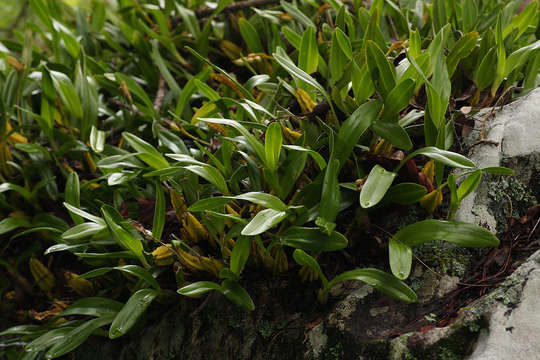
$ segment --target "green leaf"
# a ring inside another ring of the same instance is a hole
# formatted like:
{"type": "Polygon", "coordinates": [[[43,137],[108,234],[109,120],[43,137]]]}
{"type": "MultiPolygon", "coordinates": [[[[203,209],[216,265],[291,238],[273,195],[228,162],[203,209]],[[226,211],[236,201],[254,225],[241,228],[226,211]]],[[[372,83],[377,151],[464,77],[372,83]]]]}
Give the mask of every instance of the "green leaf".
{"type": "Polygon", "coordinates": [[[143,280],[147,283],[152,286],[157,290],[160,290],[160,287],[157,281],[150,272],[143,268],[137,265],[123,265],[121,266],[100,268],[92,270],[84,274],[78,276],[78,278],[86,279],[101,276],[113,270],[118,270],[135,276],[143,280]]]}
{"type": "Polygon", "coordinates": [[[154,117],[158,117],[152,102],[146,93],[138,83],[130,77],[124,74],[118,72],[114,74],[116,78],[119,83],[125,83],[128,88],[130,92],[133,96],[135,101],[137,101],[145,106],[148,111],[150,111],[154,117]]]}
{"type": "Polygon", "coordinates": [[[6,191],[14,191],[18,193],[26,200],[28,201],[32,201],[33,197],[33,196],[29,191],[22,187],[18,185],[4,182],[0,186],[0,193],[2,193],[6,191]]]}
{"type": "Polygon", "coordinates": [[[0,221],[0,235],[2,235],[9,232],[21,227],[26,228],[28,228],[32,226],[28,221],[22,218],[14,217],[8,217],[0,221]]]}
{"type": "Polygon", "coordinates": [[[122,135],[125,140],[131,147],[137,151],[137,156],[143,161],[151,167],[158,170],[171,167],[167,161],[160,152],[155,149],[152,145],[134,135],[127,132],[123,132],[122,135]]]}
{"type": "Polygon", "coordinates": [[[231,254],[230,261],[230,270],[238,276],[242,271],[249,256],[251,247],[251,238],[244,236],[239,236],[237,239],[231,254]]]}
{"type": "Polygon", "coordinates": [[[251,298],[245,289],[239,285],[238,281],[228,280],[228,279],[223,281],[220,290],[225,297],[237,305],[247,310],[251,311],[255,309],[255,306],[251,298]]]}
{"type": "Polygon", "coordinates": [[[493,76],[496,71],[496,65],[497,57],[495,48],[491,48],[488,52],[483,58],[479,66],[476,70],[474,74],[474,81],[480,91],[486,88],[492,83],[494,78],[493,76]]]}
{"type": "Polygon", "coordinates": [[[410,247],[434,240],[444,240],[455,244],[459,246],[479,248],[494,246],[499,246],[499,240],[489,231],[484,228],[477,225],[462,222],[444,221],[430,219],[418,222],[410,225],[397,232],[394,236],[395,239],[410,247]]]}
{"type": "MultiPolygon", "coordinates": [[[[66,203],[72,205],[73,207],[80,208],[80,198],[79,200],[80,195],[79,180],[77,173],[73,171],[69,175],[67,179],[66,184],[64,196],[66,203]]],[[[80,224],[84,222],[81,216],[73,212],[70,212],[70,215],[75,224],[80,224]]]]}
{"type": "Polygon", "coordinates": [[[238,122],[233,120],[228,119],[214,118],[200,118],[199,120],[206,122],[214,123],[231,126],[241,134],[245,138],[248,143],[253,149],[255,153],[259,158],[261,162],[265,162],[266,154],[265,149],[261,142],[253,135],[242,125],[238,122]]]}
{"type": "Polygon", "coordinates": [[[281,126],[279,122],[274,122],[268,126],[265,135],[265,142],[266,166],[272,171],[276,171],[279,159],[281,149],[282,145],[282,133],[281,126]]]}
{"type": "Polygon", "coordinates": [[[335,159],[332,160],[333,156],[331,156],[331,160],[325,170],[325,174],[323,180],[322,193],[321,197],[319,217],[316,222],[318,226],[322,227],[330,233],[335,227],[335,220],[339,210],[341,197],[338,177],[339,171],[339,161],[335,159]]]}
{"type": "Polygon", "coordinates": [[[234,200],[243,200],[251,202],[261,206],[279,211],[285,211],[289,208],[278,198],[270,194],[259,192],[249,192],[241,195],[224,197],[214,197],[201,200],[190,206],[188,210],[194,212],[216,209],[234,200]]]}
{"type": "Polygon", "coordinates": [[[280,0],[280,4],[284,11],[285,11],[291,15],[294,19],[307,28],[315,26],[311,19],[308,17],[294,5],[288,3],[283,0],[280,0]]]}
{"type": "Polygon", "coordinates": [[[88,316],[103,317],[112,315],[116,315],[122,308],[124,304],[120,302],[108,298],[96,297],[87,297],[76,301],[60,314],[60,316],[84,315],[88,316]]]}
{"type": "Polygon", "coordinates": [[[467,32],[472,30],[476,24],[478,16],[478,8],[476,0],[466,0],[463,2],[462,15],[461,19],[462,21],[463,32],[467,32]]]}
{"type": "Polygon", "coordinates": [[[55,344],[49,349],[45,355],[45,358],[52,359],[59,357],[73,350],[83,343],[95,330],[112,322],[114,317],[110,316],[108,317],[102,317],[90,320],[75,328],[65,335],[64,341],[55,342],[55,344]]]}
{"type": "Polygon", "coordinates": [[[352,60],[353,56],[353,51],[351,43],[349,38],[340,28],[336,28],[335,35],[340,48],[345,56],[350,60],[352,60]]]}
{"type": "Polygon", "coordinates": [[[239,18],[238,23],[240,32],[248,48],[251,53],[263,53],[265,52],[261,43],[259,35],[257,31],[249,21],[244,18],[239,18]]]}
{"type": "Polygon", "coordinates": [[[75,226],[69,229],[62,233],[61,238],[65,240],[72,240],[81,239],[90,236],[94,235],[103,230],[106,229],[106,225],[97,223],[90,222],[88,223],[83,223],[75,226]]]}
{"type": "Polygon", "coordinates": [[[304,251],[300,249],[295,249],[293,253],[293,258],[299,265],[304,266],[308,266],[314,270],[315,270],[321,280],[322,284],[323,284],[323,288],[327,288],[328,284],[328,280],[322,271],[319,264],[316,259],[311,256],[304,251]]]}
{"type": "Polygon", "coordinates": [[[330,97],[323,87],[313,78],[308,74],[304,71],[297,67],[290,59],[282,48],[278,47],[273,55],[274,59],[288,72],[294,77],[299,79],[316,88],[326,99],[330,104],[331,100],[330,97]]]}
{"type": "Polygon", "coordinates": [[[381,165],[375,165],[370,172],[367,179],[362,188],[360,195],[360,205],[364,208],[369,208],[374,206],[382,200],[397,175],[396,173],[387,171],[381,165]]]}
{"type": "Polygon", "coordinates": [[[515,172],[512,169],[504,167],[488,167],[480,169],[484,172],[485,172],[496,175],[514,175],[515,172]]]}
{"type": "Polygon", "coordinates": [[[63,73],[56,71],[49,71],[55,88],[60,98],[65,105],[69,112],[74,118],[79,119],[83,117],[83,111],[81,103],[74,86],[71,80],[63,73]]]}
{"type": "Polygon", "coordinates": [[[298,63],[298,67],[302,70],[309,74],[313,73],[317,71],[319,57],[319,53],[316,38],[316,30],[312,25],[306,28],[303,34],[299,51],[298,63]]]}
{"type": "Polygon", "coordinates": [[[464,156],[457,153],[452,152],[444,150],[434,147],[426,147],[415,151],[408,156],[403,162],[403,163],[412,158],[418,155],[424,155],[434,160],[446,165],[456,168],[462,168],[466,169],[475,167],[475,164],[470,160],[464,156]]]}
{"type": "Polygon", "coordinates": [[[345,67],[347,66],[348,60],[347,56],[342,50],[337,38],[337,30],[333,34],[331,43],[330,52],[329,65],[331,77],[331,82],[334,83],[336,82],[343,76],[345,67]]]}
{"type": "Polygon", "coordinates": [[[135,256],[146,266],[149,266],[143,254],[143,247],[141,241],[137,239],[130,233],[117,224],[114,219],[117,218],[121,218],[121,215],[112,207],[108,205],[104,205],[101,209],[102,214],[105,221],[114,239],[120,246],[129,251],[135,256]]]}
{"type": "Polygon", "coordinates": [[[405,302],[411,303],[417,301],[417,296],[412,289],[411,289],[404,283],[395,277],[382,271],[377,269],[366,268],[364,269],[357,269],[345,272],[336,277],[329,282],[328,286],[330,289],[339,282],[350,280],[355,280],[362,281],[384,294],[405,302]]]}
{"type": "Polygon", "coordinates": [[[190,165],[183,168],[194,173],[203,178],[212,184],[215,185],[220,192],[228,196],[229,192],[227,185],[223,176],[218,170],[211,166],[207,165],[203,166],[197,165],[190,165]]]}
{"type": "Polygon", "coordinates": [[[162,235],[165,224],[166,201],[163,189],[159,183],[156,183],[156,195],[154,211],[153,223],[152,232],[152,236],[158,240],[160,240],[162,235]]]}
{"type": "Polygon", "coordinates": [[[463,200],[463,199],[477,188],[482,178],[482,170],[476,170],[469,175],[459,186],[457,189],[457,196],[459,201],[463,200]]]}
{"type": "Polygon", "coordinates": [[[371,101],[364,104],[354,111],[348,119],[344,121],[339,130],[337,137],[335,150],[336,152],[335,158],[340,161],[340,166],[343,166],[361,137],[364,133],[375,120],[381,108],[381,101],[371,101]]]}
{"type": "Polygon", "coordinates": [[[270,229],[279,223],[286,218],[287,218],[288,214],[286,211],[282,211],[271,209],[266,209],[257,213],[253,218],[244,228],[240,234],[247,236],[251,236],[258,235],[270,229]]]}
{"type": "Polygon", "coordinates": [[[221,291],[221,286],[216,283],[208,281],[199,281],[180,288],[177,292],[182,295],[190,297],[197,297],[210,291],[214,290],[221,291]]]}
{"type": "Polygon", "coordinates": [[[36,325],[17,325],[0,332],[0,336],[13,335],[22,335],[31,334],[43,329],[42,326],[36,325]]]}
{"type": "Polygon", "coordinates": [[[419,201],[423,196],[427,194],[427,189],[423,186],[416,183],[410,183],[406,182],[404,183],[396,184],[389,189],[385,196],[385,200],[396,203],[402,205],[410,205],[419,201]]]}
{"type": "Polygon", "coordinates": [[[336,231],[334,231],[329,235],[323,233],[317,228],[312,228],[293,226],[281,233],[281,240],[282,244],[291,247],[308,251],[323,251],[327,252],[340,250],[346,247],[348,243],[347,239],[343,235],[336,231]]]}
{"type": "Polygon", "coordinates": [[[376,121],[371,125],[371,129],[378,135],[387,140],[393,145],[399,149],[408,150],[412,149],[412,142],[407,132],[396,122],[376,121]]]}
{"type": "Polygon", "coordinates": [[[400,242],[393,238],[390,238],[389,243],[389,258],[391,270],[394,275],[398,278],[402,280],[406,279],[410,274],[411,269],[412,265],[412,249],[408,246],[400,242]]]}
{"type": "Polygon", "coordinates": [[[384,100],[395,86],[396,72],[395,67],[389,62],[384,53],[374,41],[368,39],[367,46],[367,63],[371,73],[372,73],[374,83],[381,83],[377,90],[380,90],[384,100]]]}
{"type": "Polygon", "coordinates": [[[365,63],[360,67],[354,60],[352,63],[352,85],[356,103],[359,104],[363,103],[367,99],[374,93],[375,89],[374,85],[371,79],[370,71],[369,71],[367,63],[365,63]]]}
{"type": "Polygon", "coordinates": [[[391,120],[395,118],[397,119],[397,115],[404,109],[408,106],[409,102],[413,95],[415,90],[416,85],[414,80],[410,79],[405,79],[399,83],[396,87],[391,90],[386,99],[384,103],[384,111],[385,119],[391,120]]]}
{"type": "Polygon", "coordinates": [[[327,164],[325,160],[319,153],[315,151],[301,146],[293,145],[282,145],[283,148],[290,150],[302,152],[305,152],[309,154],[317,164],[317,165],[321,171],[322,170],[327,166],[327,164]]]}
{"type": "Polygon", "coordinates": [[[457,188],[454,173],[450,173],[448,176],[447,181],[450,192],[450,203],[448,213],[448,220],[452,220],[459,207],[460,203],[460,202],[457,195],[457,188]]]}
{"type": "MultiPolygon", "coordinates": [[[[464,35],[456,42],[446,60],[449,76],[451,77],[455,71],[460,60],[468,57],[472,52],[475,48],[478,40],[479,34],[475,30],[464,35]]],[[[475,1],[471,0],[464,3],[472,3],[475,1]]]]}
{"type": "Polygon", "coordinates": [[[35,339],[29,343],[25,346],[25,352],[30,353],[36,352],[37,353],[43,351],[48,348],[55,344],[64,340],[69,332],[74,328],[70,327],[63,327],[61,328],[53,329],[47,332],[41,336],[35,339]]]}
{"type": "Polygon", "coordinates": [[[158,291],[151,289],[140,289],[131,296],[122,309],[117,315],[111,325],[109,331],[109,338],[114,339],[123,335],[131,329],[131,328],[158,294],[158,291]]]}
{"type": "Polygon", "coordinates": [[[84,211],[66,202],[62,203],[70,212],[88,220],[92,221],[94,223],[99,224],[105,226],[105,221],[101,218],[84,211]]]}

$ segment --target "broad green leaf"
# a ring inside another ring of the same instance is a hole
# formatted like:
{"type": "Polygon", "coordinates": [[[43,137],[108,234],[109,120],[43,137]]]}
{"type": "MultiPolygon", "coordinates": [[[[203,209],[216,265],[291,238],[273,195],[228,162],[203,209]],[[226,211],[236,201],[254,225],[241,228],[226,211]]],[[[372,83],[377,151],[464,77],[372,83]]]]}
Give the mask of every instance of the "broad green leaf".
{"type": "Polygon", "coordinates": [[[56,71],[49,71],[55,88],[60,98],[65,105],[68,110],[74,118],[79,119],[83,117],[83,111],[80,99],[71,80],[63,73],[56,71]]]}
{"type": "Polygon", "coordinates": [[[285,11],[291,15],[294,19],[307,28],[315,26],[311,19],[308,17],[294,5],[290,4],[283,0],[280,0],[280,4],[284,11],[285,11]]]}
{"type": "Polygon", "coordinates": [[[157,118],[158,116],[155,110],[154,106],[152,102],[146,93],[138,83],[130,77],[124,74],[118,72],[114,74],[119,84],[120,83],[125,83],[134,99],[140,103],[145,106],[145,107],[153,116],[157,118]]]}
{"type": "Polygon", "coordinates": [[[241,195],[224,197],[214,197],[200,200],[194,204],[190,206],[188,210],[194,212],[216,209],[234,200],[242,200],[249,201],[261,206],[279,211],[285,211],[289,208],[280,199],[270,194],[259,192],[249,192],[241,195]]]}
{"type": "Polygon", "coordinates": [[[97,329],[105,325],[110,324],[113,320],[112,315],[107,317],[102,317],[90,320],[75,328],[65,335],[62,341],[56,341],[54,345],[49,349],[45,355],[45,358],[52,359],[59,357],[71,351],[80,345],[97,329]]]}
{"type": "Polygon", "coordinates": [[[121,310],[124,304],[120,302],[108,298],[98,297],[87,297],[76,301],[60,314],[60,316],[82,315],[100,317],[115,315],[121,310]]]}
{"type": "Polygon", "coordinates": [[[116,316],[109,329],[109,338],[114,339],[123,335],[131,329],[131,328],[158,294],[157,290],[149,289],[140,289],[131,296],[122,309],[116,316]]]}
{"type": "Polygon", "coordinates": [[[121,266],[100,268],[92,270],[84,274],[78,276],[78,278],[86,279],[101,276],[113,270],[118,270],[135,276],[143,280],[147,283],[152,286],[157,290],[160,290],[160,286],[152,274],[145,269],[139,266],[135,265],[123,265],[121,266]]]}
{"type": "Polygon", "coordinates": [[[382,200],[395,178],[397,174],[386,170],[381,165],[375,165],[370,172],[367,179],[362,188],[360,195],[360,205],[364,208],[369,208],[374,206],[382,200]]]}
{"type": "Polygon", "coordinates": [[[329,282],[328,287],[331,288],[339,282],[350,280],[356,280],[364,282],[371,286],[382,293],[402,301],[411,303],[417,301],[417,296],[412,289],[409,288],[405,283],[393,276],[377,269],[366,268],[364,269],[357,269],[345,272],[336,277],[329,282]]]}
{"type": "Polygon", "coordinates": [[[323,170],[327,165],[327,164],[324,158],[317,152],[301,146],[293,145],[282,145],[283,148],[290,150],[302,152],[305,152],[309,154],[317,164],[320,170],[323,170]]]}
{"type": "Polygon", "coordinates": [[[468,175],[467,177],[459,186],[457,189],[457,196],[459,201],[463,200],[463,199],[477,188],[482,178],[482,170],[477,170],[468,175]]]}
{"type": "Polygon", "coordinates": [[[384,113],[385,119],[390,120],[397,119],[397,115],[404,109],[408,106],[409,102],[413,95],[415,90],[416,85],[413,79],[405,79],[398,84],[395,88],[391,90],[384,102],[384,113]]]}
{"type": "Polygon", "coordinates": [[[281,240],[282,244],[291,247],[308,251],[325,251],[327,252],[340,250],[346,247],[348,243],[347,239],[343,235],[336,231],[334,231],[329,235],[322,233],[319,228],[312,228],[293,226],[281,233],[281,240]]]}
{"type": "Polygon", "coordinates": [[[281,126],[279,122],[274,122],[268,126],[265,135],[265,142],[266,166],[272,171],[276,171],[279,159],[281,149],[282,145],[282,133],[281,126]]]}
{"type": "Polygon", "coordinates": [[[489,167],[481,169],[484,173],[485,172],[496,175],[514,175],[514,170],[504,167],[489,167]]]}
{"type": "Polygon", "coordinates": [[[288,214],[286,211],[282,211],[271,209],[266,209],[257,213],[253,218],[244,228],[240,234],[247,236],[251,236],[258,235],[270,229],[279,223],[286,218],[287,218],[288,214]]]}
{"type": "Polygon", "coordinates": [[[212,184],[215,185],[220,192],[228,196],[229,192],[227,185],[223,176],[218,170],[211,166],[207,165],[203,166],[197,165],[190,165],[183,168],[194,173],[203,178],[212,184]]]}
{"type": "Polygon", "coordinates": [[[320,226],[330,233],[335,227],[335,220],[339,210],[341,197],[340,196],[340,190],[338,176],[340,167],[337,159],[332,160],[333,156],[331,156],[331,159],[328,165],[325,169],[325,176],[324,174],[319,214],[319,217],[316,222],[318,226],[320,226]]]}
{"type": "Polygon", "coordinates": [[[444,150],[434,147],[426,147],[415,151],[408,156],[407,155],[406,161],[418,155],[424,155],[443,164],[456,168],[474,168],[475,164],[470,160],[464,156],[457,153],[452,152],[444,150]]]}
{"type": "Polygon", "coordinates": [[[26,228],[32,227],[31,226],[31,224],[26,220],[22,218],[14,217],[8,217],[0,221],[0,235],[2,235],[9,232],[21,227],[26,228]]]}
{"type": "Polygon", "coordinates": [[[115,241],[122,247],[128,250],[142,262],[145,266],[149,266],[143,254],[143,247],[141,241],[135,237],[115,222],[115,218],[121,217],[116,210],[112,207],[108,205],[104,205],[101,209],[102,214],[105,221],[115,241]]]}
{"type": "Polygon", "coordinates": [[[155,239],[160,240],[162,235],[165,224],[166,201],[163,189],[159,183],[156,183],[156,197],[155,202],[153,222],[152,231],[152,235],[155,239]]]}
{"type": "Polygon", "coordinates": [[[299,68],[309,74],[313,73],[317,71],[319,56],[318,45],[316,39],[316,30],[312,25],[306,28],[303,34],[299,51],[298,66],[299,68]]]}
{"type": "Polygon", "coordinates": [[[412,249],[408,246],[398,241],[393,238],[390,238],[389,243],[389,259],[391,270],[394,276],[402,280],[406,279],[409,275],[411,270],[412,264],[412,249]]]}
{"type": "Polygon", "coordinates": [[[214,118],[200,118],[199,120],[206,122],[219,124],[223,125],[227,125],[232,127],[240,133],[246,140],[253,149],[255,153],[259,158],[261,162],[264,162],[266,155],[265,149],[261,142],[253,135],[242,125],[238,122],[233,120],[228,119],[214,118]]]}
{"type": "Polygon", "coordinates": [[[223,281],[220,290],[225,297],[237,305],[247,310],[251,311],[255,309],[255,306],[251,298],[247,292],[237,281],[229,280],[228,279],[223,281]]]}
{"type": "Polygon", "coordinates": [[[90,134],[90,140],[89,138],[90,146],[96,153],[101,153],[104,149],[106,133],[103,131],[97,130],[96,126],[92,126],[90,134]]]}
{"type": "Polygon", "coordinates": [[[380,85],[376,88],[381,91],[383,98],[386,98],[387,96],[395,86],[396,74],[395,67],[389,62],[384,53],[374,41],[370,40],[367,43],[367,63],[371,73],[372,73],[374,83],[379,83],[380,85]]]}
{"type": "Polygon", "coordinates": [[[265,52],[261,43],[259,34],[253,25],[249,21],[244,18],[239,18],[238,23],[240,32],[248,48],[251,53],[263,53],[265,52]]]}
{"type": "MultiPolygon", "coordinates": [[[[80,208],[80,197],[79,178],[76,172],[72,171],[67,178],[64,196],[66,203],[72,205],[73,207],[80,208]]],[[[75,224],[80,224],[84,222],[81,216],[73,212],[70,212],[70,215],[75,224]]]]}
{"type": "Polygon", "coordinates": [[[375,90],[368,67],[367,62],[360,66],[354,60],[352,63],[352,85],[356,103],[361,104],[373,94],[375,90]]]}
{"type": "Polygon", "coordinates": [[[410,205],[419,201],[423,196],[427,194],[427,189],[423,186],[416,183],[410,183],[406,182],[404,183],[396,184],[389,189],[385,196],[385,200],[396,203],[402,205],[410,205]]]}
{"type": "Polygon", "coordinates": [[[497,56],[495,48],[492,48],[483,58],[479,66],[476,70],[474,74],[474,81],[480,91],[488,87],[493,82],[494,76],[496,69],[497,56]]]}
{"type": "Polygon", "coordinates": [[[221,286],[216,283],[208,281],[199,281],[180,288],[177,292],[182,295],[190,297],[197,297],[210,291],[215,290],[221,292],[221,286]]]}
{"type": "Polygon", "coordinates": [[[167,161],[160,152],[155,149],[152,145],[134,135],[127,132],[123,132],[122,135],[125,140],[131,147],[137,151],[137,156],[143,161],[151,167],[158,170],[171,167],[167,161]]]}
{"type": "Polygon", "coordinates": [[[361,137],[364,133],[375,120],[381,108],[381,101],[371,101],[362,105],[356,110],[351,115],[341,126],[339,130],[336,142],[336,153],[335,158],[340,161],[340,166],[343,166],[361,137]]]}
{"type": "Polygon", "coordinates": [[[336,28],[335,35],[340,48],[345,56],[350,60],[352,60],[353,56],[353,51],[351,43],[349,38],[340,28],[336,28]]]}
{"type": "Polygon", "coordinates": [[[236,241],[230,257],[230,270],[238,276],[242,271],[249,256],[251,247],[251,239],[246,236],[239,236],[236,241]]]}
{"type": "Polygon", "coordinates": [[[387,140],[393,145],[399,149],[408,150],[412,149],[412,142],[407,132],[396,122],[376,121],[371,125],[371,129],[378,135],[387,140]]]}
{"type": "Polygon", "coordinates": [[[328,94],[325,90],[317,81],[304,71],[297,67],[290,59],[282,48],[278,47],[276,51],[273,55],[274,59],[288,72],[293,76],[305,82],[314,87],[330,102],[331,100],[328,94]]]}
{"type": "Polygon", "coordinates": [[[410,247],[434,240],[444,240],[455,244],[459,246],[479,248],[494,246],[498,246],[499,240],[489,231],[484,228],[477,225],[463,222],[443,221],[430,219],[418,222],[408,226],[397,232],[394,236],[395,239],[410,247]]]}
{"type": "Polygon", "coordinates": [[[463,3],[462,13],[461,16],[463,31],[466,32],[471,31],[474,27],[477,21],[478,17],[478,9],[477,0],[465,0],[463,3]]]}
{"type": "Polygon", "coordinates": [[[330,50],[330,56],[328,65],[329,65],[331,77],[331,82],[334,83],[338,81],[344,74],[344,70],[347,65],[349,61],[347,56],[342,50],[337,38],[337,32],[339,29],[333,34],[332,38],[330,50]]]}
{"type": "Polygon", "coordinates": [[[316,259],[311,256],[304,251],[300,249],[295,249],[293,253],[293,258],[299,265],[304,266],[308,266],[317,272],[321,281],[323,285],[323,288],[327,288],[328,282],[327,278],[322,271],[319,264],[316,259]]]}
{"type": "Polygon", "coordinates": [[[92,221],[94,223],[99,224],[105,226],[105,221],[101,218],[97,216],[91,214],[78,208],[78,207],[74,206],[67,202],[62,203],[70,212],[88,220],[92,221]]]}
{"type": "Polygon", "coordinates": [[[22,335],[31,334],[38,331],[43,329],[41,326],[37,325],[17,325],[0,332],[0,336],[13,335],[22,335]]]}
{"type": "MultiPolygon", "coordinates": [[[[451,77],[455,71],[460,60],[467,58],[472,52],[475,48],[478,40],[479,34],[475,30],[464,35],[456,42],[446,60],[449,76],[451,77]]],[[[465,3],[470,3],[474,2],[474,0],[469,0],[465,3]]]]}
{"type": "Polygon", "coordinates": [[[0,193],[2,193],[6,191],[14,191],[18,193],[26,200],[28,201],[32,201],[33,195],[27,190],[25,188],[15,184],[3,182],[0,186],[0,193]]]}
{"type": "Polygon", "coordinates": [[[88,223],[83,223],[75,226],[69,229],[62,233],[61,237],[65,240],[72,240],[81,239],[90,236],[94,235],[103,230],[106,229],[106,225],[92,222],[86,222],[88,223]]]}
{"type": "Polygon", "coordinates": [[[506,53],[504,44],[502,24],[502,14],[499,14],[498,20],[497,20],[495,33],[497,62],[495,76],[492,86],[491,91],[491,95],[495,96],[499,86],[502,82],[507,74],[506,73],[506,53]]]}
{"type": "Polygon", "coordinates": [[[59,328],[53,329],[49,331],[37,338],[32,341],[26,345],[24,350],[28,353],[37,352],[43,351],[55,344],[64,340],[69,333],[74,328],[70,327],[63,327],[59,328]]]}

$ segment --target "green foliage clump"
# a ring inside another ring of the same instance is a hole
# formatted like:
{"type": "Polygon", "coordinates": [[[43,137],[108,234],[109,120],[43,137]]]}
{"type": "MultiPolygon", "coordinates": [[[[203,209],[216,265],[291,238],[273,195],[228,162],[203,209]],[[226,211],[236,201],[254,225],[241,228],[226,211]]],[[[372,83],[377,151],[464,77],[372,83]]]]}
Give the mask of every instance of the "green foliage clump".
{"type": "Polygon", "coordinates": [[[484,173],[508,175],[513,172],[505,168],[479,168],[467,158],[452,151],[457,105],[481,108],[502,98],[517,96],[539,85],[538,0],[520,9],[520,1],[466,0],[372,1],[368,9],[361,2],[267,1],[265,8],[248,8],[242,3],[218,3],[163,0],[95,0],[80,8],[54,0],[30,0],[33,20],[0,42],[0,229],[3,244],[0,261],[11,281],[0,283],[2,297],[19,300],[38,293],[37,299],[52,299],[55,308],[34,318],[47,319],[46,325],[23,325],[4,330],[2,348],[24,344],[23,358],[57,358],[75,349],[92,334],[107,334],[112,340],[127,333],[154,302],[169,302],[170,289],[194,298],[215,290],[243,309],[252,310],[257,306],[246,289],[257,274],[297,271],[303,281],[321,280],[317,299],[325,304],[334,285],[345,280],[361,280],[387,295],[411,303],[418,297],[405,282],[412,266],[412,247],[436,239],[468,247],[497,246],[499,240],[482,227],[451,220],[461,200],[477,187],[484,173]],[[338,259],[339,251],[353,246],[348,239],[351,212],[374,220],[382,212],[419,204],[431,218],[411,224],[387,236],[391,274],[375,268],[344,269],[335,275],[322,259],[338,259]],[[461,175],[444,175],[452,168],[464,169],[461,175]],[[439,211],[444,198],[448,198],[449,212],[439,211]]]}

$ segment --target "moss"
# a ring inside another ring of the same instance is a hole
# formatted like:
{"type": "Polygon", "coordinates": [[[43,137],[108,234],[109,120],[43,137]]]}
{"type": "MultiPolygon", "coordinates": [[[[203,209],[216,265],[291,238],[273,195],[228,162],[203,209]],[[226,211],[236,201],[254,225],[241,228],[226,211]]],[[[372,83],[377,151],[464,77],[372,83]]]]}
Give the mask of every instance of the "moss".
{"type": "MultiPolygon", "coordinates": [[[[439,272],[443,272],[452,276],[463,277],[467,270],[473,254],[471,250],[438,240],[436,240],[431,242],[423,244],[414,249],[415,254],[425,263],[439,272]]],[[[415,280],[413,277],[413,287],[416,286],[421,287],[421,284],[415,284],[415,280]]]]}
{"type": "Polygon", "coordinates": [[[273,322],[268,320],[262,320],[260,326],[258,330],[260,334],[264,339],[268,339],[274,334],[275,330],[275,326],[273,322]]]}
{"type": "MultiPolygon", "coordinates": [[[[478,337],[480,329],[487,327],[487,321],[481,317],[479,320],[475,321],[466,322],[460,325],[454,325],[459,327],[452,335],[446,338],[442,339],[432,346],[426,349],[416,348],[412,348],[410,353],[412,357],[425,360],[460,360],[465,358],[472,350],[472,348],[478,337]]],[[[410,360],[405,355],[404,360],[410,360]]]]}
{"type": "Polygon", "coordinates": [[[504,226],[507,222],[507,218],[519,219],[527,210],[529,208],[537,203],[537,200],[532,191],[526,186],[516,179],[512,178],[500,178],[499,181],[488,182],[488,193],[490,200],[490,204],[492,212],[495,216],[498,224],[501,224],[497,231],[504,231],[504,226]]]}

